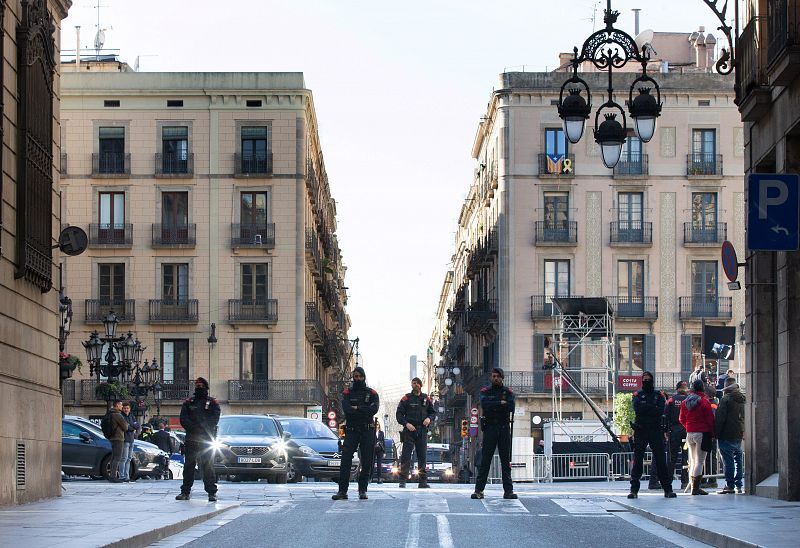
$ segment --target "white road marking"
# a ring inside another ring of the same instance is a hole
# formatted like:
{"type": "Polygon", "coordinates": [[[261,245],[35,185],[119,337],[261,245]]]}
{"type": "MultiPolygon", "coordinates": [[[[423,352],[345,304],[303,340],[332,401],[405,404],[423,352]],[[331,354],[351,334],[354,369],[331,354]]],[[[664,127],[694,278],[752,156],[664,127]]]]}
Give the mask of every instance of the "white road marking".
{"type": "Polygon", "coordinates": [[[552,499],[552,501],[560,506],[565,510],[571,514],[607,514],[606,509],[596,503],[586,499],[561,498],[557,499],[552,499]]]}
{"type": "Polygon", "coordinates": [[[368,500],[364,501],[356,499],[358,500],[340,501],[335,501],[325,513],[338,514],[345,514],[360,513],[368,510],[368,506],[372,505],[372,501],[368,500]]]}
{"type": "Polygon", "coordinates": [[[412,514],[410,517],[408,534],[406,539],[405,548],[418,548],[419,540],[419,528],[420,514],[412,514]]]}
{"type": "Polygon", "coordinates": [[[449,506],[447,501],[444,497],[434,496],[416,496],[418,497],[413,497],[409,500],[408,509],[408,513],[433,513],[431,514],[445,513],[449,512],[449,506]]]}
{"type": "Polygon", "coordinates": [[[439,543],[440,548],[454,548],[453,539],[451,533],[447,516],[443,514],[438,514],[436,515],[439,543]]]}
{"type": "Polygon", "coordinates": [[[529,513],[527,509],[518,499],[481,499],[484,506],[489,513],[525,514],[529,513]]]}

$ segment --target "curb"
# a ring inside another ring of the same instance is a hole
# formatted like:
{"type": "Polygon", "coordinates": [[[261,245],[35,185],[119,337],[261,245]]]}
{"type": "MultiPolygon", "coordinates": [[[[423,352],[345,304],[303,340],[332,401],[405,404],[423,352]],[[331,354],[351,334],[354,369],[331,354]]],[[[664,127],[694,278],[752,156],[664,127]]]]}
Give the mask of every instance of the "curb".
{"type": "Polygon", "coordinates": [[[239,504],[233,504],[224,508],[217,509],[206,514],[191,517],[181,521],[142,533],[133,536],[129,538],[119,540],[103,545],[103,548],[143,548],[166,538],[182,532],[194,526],[209,520],[227,511],[240,506],[239,504]]]}
{"type": "Polygon", "coordinates": [[[685,523],[674,519],[659,515],[626,502],[609,499],[625,508],[662,526],[695,540],[720,548],[760,548],[760,545],[749,542],[698,526],[685,523]]]}

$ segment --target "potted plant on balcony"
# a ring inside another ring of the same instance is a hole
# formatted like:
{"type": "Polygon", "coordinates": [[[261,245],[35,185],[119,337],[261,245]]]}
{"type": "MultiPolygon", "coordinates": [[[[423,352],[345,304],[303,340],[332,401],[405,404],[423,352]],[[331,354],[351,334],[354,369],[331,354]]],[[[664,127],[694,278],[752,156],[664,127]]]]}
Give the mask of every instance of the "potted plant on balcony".
{"type": "Polygon", "coordinates": [[[619,438],[621,442],[627,442],[633,433],[631,424],[635,421],[635,415],[632,404],[632,393],[617,393],[614,402],[614,424],[619,438]]]}
{"type": "Polygon", "coordinates": [[[76,368],[80,374],[82,363],[78,357],[60,351],[59,356],[59,367],[60,377],[62,380],[70,378],[75,370],[76,368]]]}

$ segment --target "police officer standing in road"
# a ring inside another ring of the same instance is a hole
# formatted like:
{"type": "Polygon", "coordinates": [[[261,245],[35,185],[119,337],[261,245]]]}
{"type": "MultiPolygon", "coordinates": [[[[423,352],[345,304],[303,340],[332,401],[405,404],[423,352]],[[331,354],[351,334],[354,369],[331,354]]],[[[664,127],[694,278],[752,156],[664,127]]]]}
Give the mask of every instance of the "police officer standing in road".
{"type": "Polygon", "coordinates": [[[484,499],[483,491],[487,482],[489,470],[495,450],[498,447],[501,464],[501,470],[504,493],[503,499],[517,499],[517,495],[513,491],[510,460],[511,454],[511,439],[510,418],[515,408],[515,397],[511,389],[503,385],[504,373],[503,369],[496,367],[491,370],[491,386],[482,388],[480,394],[480,403],[482,410],[483,441],[481,458],[481,462],[475,486],[475,492],[471,495],[471,499],[484,499]]]}
{"type": "Polygon", "coordinates": [[[642,375],[642,389],[635,392],[632,399],[633,409],[635,413],[634,434],[634,450],[633,465],[631,473],[631,488],[627,498],[632,499],[638,498],[641,477],[643,472],[643,461],[646,448],[649,443],[653,457],[656,462],[657,474],[666,498],[672,498],[676,497],[671,485],[671,479],[667,473],[664,445],[664,432],[662,422],[666,402],[666,398],[662,391],[655,391],[653,374],[646,370],[642,375]]]}
{"type": "Polygon", "coordinates": [[[396,411],[396,421],[404,427],[401,436],[402,446],[399,487],[404,489],[408,477],[411,460],[412,450],[416,450],[419,483],[417,488],[428,488],[426,468],[427,442],[427,428],[435,417],[435,412],[431,398],[427,395],[421,392],[422,382],[419,378],[415,377],[411,382],[412,391],[401,398],[396,411]]]}
{"type": "Polygon", "coordinates": [[[347,492],[353,456],[357,449],[361,449],[361,465],[358,480],[359,499],[363,500],[367,499],[367,489],[372,468],[373,462],[375,439],[375,430],[373,419],[379,408],[379,397],[376,391],[367,386],[365,380],[365,370],[361,367],[355,367],[352,375],[353,381],[351,387],[344,390],[342,394],[341,401],[346,420],[342,456],[340,467],[339,484],[338,492],[332,496],[332,500],[348,500],[347,492]]]}
{"type": "Polygon", "coordinates": [[[680,467],[680,472],[681,490],[685,489],[688,485],[688,455],[684,445],[687,434],[686,430],[679,421],[680,408],[681,404],[688,396],[688,383],[684,380],[680,380],[676,386],[676,393],[666,401],[665,414],[667,422],[669,441],[669,461],[667,465],[668,475],[672,476],[676,468],[680,467]]]}
{"type": "Polygon", "coordinates": [[[198,463],[203,476],[204,487],[210,502],[215,502],[217,489],[215,473],[213,467],[213,453],[211,449],[211,444],[216,436],[221,411],[217,400],[209,396],[209,382],[205,379],[199,376],[195,382],[194,396],[184,401],[181,409],[180,422],[186,432],[185,447],[185,461],[181,494],[176,496],[176,500],[189,500],[191,491],[194,481],[194,473],[195,467],[198,463]]]}

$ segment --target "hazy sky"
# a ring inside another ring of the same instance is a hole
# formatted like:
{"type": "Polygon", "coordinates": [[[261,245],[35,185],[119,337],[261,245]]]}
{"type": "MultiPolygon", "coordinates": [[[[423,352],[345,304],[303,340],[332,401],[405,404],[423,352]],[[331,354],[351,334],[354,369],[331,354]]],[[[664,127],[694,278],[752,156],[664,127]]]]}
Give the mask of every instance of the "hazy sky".
{"type": "MultiPolygon", "coordinates": [[[[133,65],[139,56],[140,71],[302,71],[314,96],[325,163],[338,213],[338,235],[347,272],[351,337],[358,337],[369,382],[385,384],[407,380],[410,354],[424,358],[445,273],[450,267],[456,219],[472,178],[471,148],[476,130],[498,76],[504,69],[553,70],[559,52],[580,46],[593,29],[592,16],[596,13],[596,29],[600,29],[606,1],[418,0],[395,1],[315,0],[240,0],[234,3],[206,0],[100,0],[100,27],[106,29],[105,48],[118,49],[121,59],[133,65]]],[[[719,38],[716,19],[702,0],[645,1],[613,0],[613,8],[621,12],[617,27],[634,34],[633,8],[641,8],[640,27],[659,31],[692,32],[702,24],[719,38]]],[[[97,0],[74,0],[69,16],[62,24],[62,48],[75,50],[75,25],[81,25],[81,48],[92,48],[97,25],[97,0]]]]}

